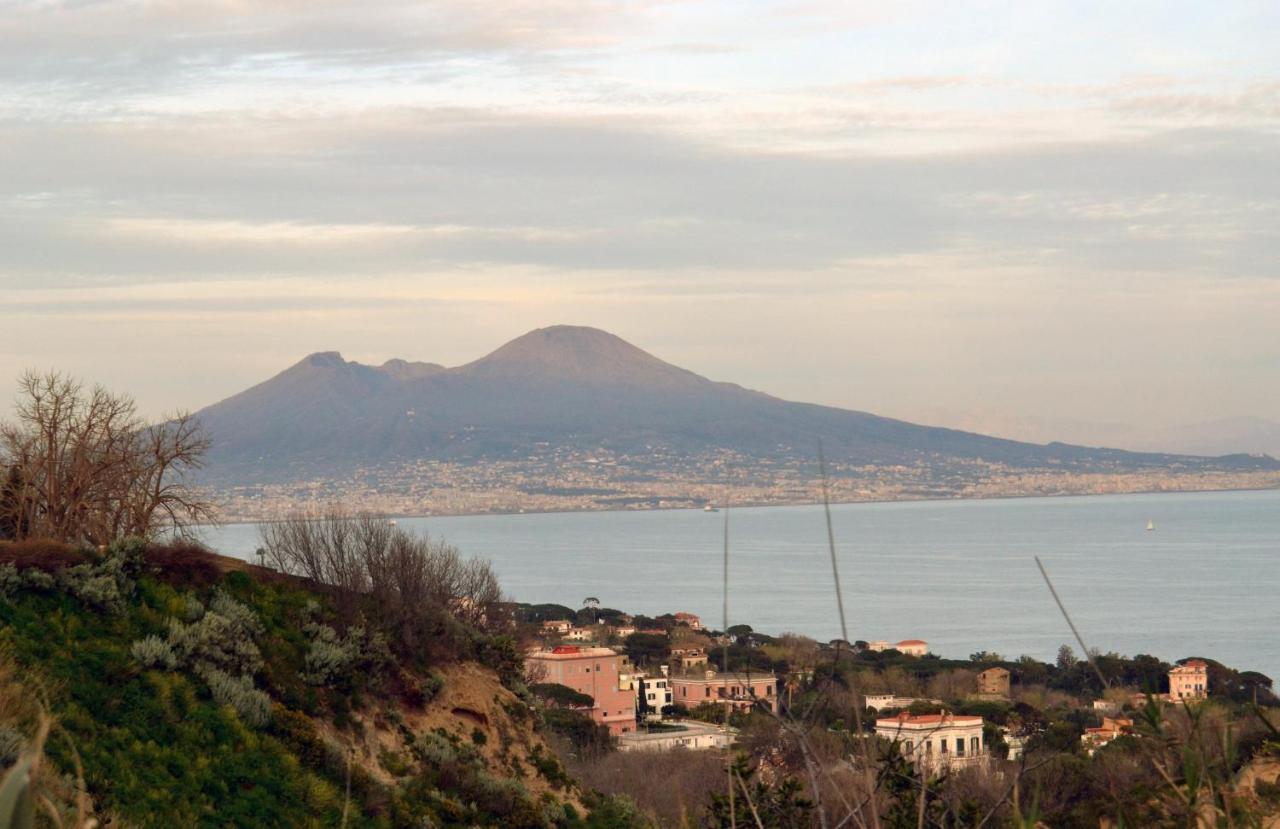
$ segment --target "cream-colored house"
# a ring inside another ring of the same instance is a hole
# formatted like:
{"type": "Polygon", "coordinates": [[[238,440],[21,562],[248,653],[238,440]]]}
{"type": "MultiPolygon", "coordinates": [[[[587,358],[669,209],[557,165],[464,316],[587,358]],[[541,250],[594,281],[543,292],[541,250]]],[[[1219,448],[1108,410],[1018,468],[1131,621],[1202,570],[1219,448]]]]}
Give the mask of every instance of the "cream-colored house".
{"type": "Polygon", "coordinates": [[[876,734],[899,744],[903,754],[918,764],[934,769],[942,770],[980,764],[986,762],[987,752],[983,737],[983,719],[979,716],[964,716],[947,713],[926,715],[911,715],[904,712],[897,717],[876,720],[876,734]]]}
{"type": "Polygon", "coordinates": [[[1197,659],[1192,659],[1171,669],[1169,673],[1170,690],[1169,699],[1175,702],[1186,700],[1195,700],[1207,698],[1208,688],[1207,663],[1197,659]]]}
{"type": "Polygon", "coordinates": [[[910,639],[897,642],[893,647],[900,652],[907,655],[919,657],[927,655],[928,651],[928,644],[926,641],[917,639],[910,639]]]}

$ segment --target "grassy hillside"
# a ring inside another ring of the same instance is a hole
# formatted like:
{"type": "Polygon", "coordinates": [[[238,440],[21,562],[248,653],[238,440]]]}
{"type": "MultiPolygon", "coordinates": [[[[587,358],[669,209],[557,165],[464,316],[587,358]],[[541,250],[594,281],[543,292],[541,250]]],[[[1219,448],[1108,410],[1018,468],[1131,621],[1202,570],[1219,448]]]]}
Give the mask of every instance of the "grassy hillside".
{"type": "Polygon", "coordinates": [[[16,702],[0,705],[0,763],[8,767],[24,751],[44,708],[57,724],[44,752],[57,769],[74,778],[78,764],[96,812],[135,826],[575,826],[618,822],[617,804],[602,804],[593,818],[540,735],[537,716],[518,695],[519,658],[512,640],[450,619],[408,657],[375,628],[350,623],[351,613],[337,613],[333,592],[184,546],[156,547],[129,540],[98,556],[46,544],[0,545],[0,697],[16,702]]]}

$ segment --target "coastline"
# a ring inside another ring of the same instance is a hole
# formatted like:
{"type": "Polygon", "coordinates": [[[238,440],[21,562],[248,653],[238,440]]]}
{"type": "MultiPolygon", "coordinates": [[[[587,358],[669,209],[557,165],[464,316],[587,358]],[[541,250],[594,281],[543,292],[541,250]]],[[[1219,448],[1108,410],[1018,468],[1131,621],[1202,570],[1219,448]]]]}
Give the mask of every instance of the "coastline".
{"type": "MultiPolygon", "coordinates": [[[[1280,491],[1280,482],[1267,486],[1137,489],[1102,492],[1016,493],[1009,494],[906,497],[891,498],[831,499],[831,506],[870,504],[964,502],[969,501],[1008,501],[1038,499],[1100,498],[1136,495],[1164,495],[1263,492],[1280,491]]],[[[672,506],[654,506],[544,509],[404,512],[384,512],[388,519],[453,518],[467,517],[652,512],[683,511],[699,511],[703,507],[688,505],[672,506]]],[[[718,511],[737,509],[788,508],[806,506],[821,506],[822,500],[807,500],[789,501],[748,501],[715,505],[718,511]]],[[[210,527],[240,524],[273,523],[281,519],[256,516],[228,516],[216,521],[193,525],[197,527],[210,527]]]]}

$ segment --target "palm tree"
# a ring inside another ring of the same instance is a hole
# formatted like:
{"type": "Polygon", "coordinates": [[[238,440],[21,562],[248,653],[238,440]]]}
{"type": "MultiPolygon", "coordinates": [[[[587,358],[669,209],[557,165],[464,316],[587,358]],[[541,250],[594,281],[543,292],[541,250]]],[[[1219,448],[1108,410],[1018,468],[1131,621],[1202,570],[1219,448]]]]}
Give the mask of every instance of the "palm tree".
{"type": "Polygon", "coordinates": [[[598,623],[598,610],[600,603],[599,599],[595,597],[588,597],[583,600],[584,608],[591,608],[592,612],[593,622],[598,623]]]}

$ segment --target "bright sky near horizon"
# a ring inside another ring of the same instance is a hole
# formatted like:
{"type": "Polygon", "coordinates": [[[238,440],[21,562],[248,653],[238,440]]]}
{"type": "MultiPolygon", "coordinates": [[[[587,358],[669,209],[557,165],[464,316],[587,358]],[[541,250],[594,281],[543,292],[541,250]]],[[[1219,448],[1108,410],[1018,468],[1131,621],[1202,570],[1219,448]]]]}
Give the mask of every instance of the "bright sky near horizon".
{"type": "Polygon", "coordinates": [[[134,394],[149,413],[204,406],[272,375],[311,351],[334,350],[369,363],[397,357],[458,365],[534,327],[558,323],[594,324],[695,372],[790,397],[937,423],[942,410],[1160,426],[1241,415],[1280,418],[1280,6],[1268,2],[942,2],[446,0],[0,0],[0,381],[28,367],[58,367],[134,394]]]}

